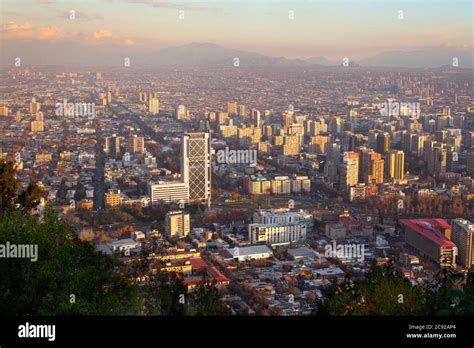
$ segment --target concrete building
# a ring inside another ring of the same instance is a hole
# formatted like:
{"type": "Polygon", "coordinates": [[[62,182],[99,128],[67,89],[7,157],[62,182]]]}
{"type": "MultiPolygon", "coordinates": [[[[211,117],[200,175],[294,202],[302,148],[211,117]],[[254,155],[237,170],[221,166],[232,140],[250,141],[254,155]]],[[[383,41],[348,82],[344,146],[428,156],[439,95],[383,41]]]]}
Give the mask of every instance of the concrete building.
{"type": "Polygon", "coordinates": [[[344,193],[348,193],[351,186],[355,186],[358,182],[359,178],[359,154],[355,152],[345,152],[343,158],[343,164],[341,165],[340,182],[340,187],[344,193]]]}
{"type": "Polygon", "coordinates": [[[449,238],[451,235],[451,227],[442,219],[401,219],[400,222],[406,243],[421,257],[429,260],[441,267],[455,267],[456,261],[457,247],[449,238]]]}
{"type": "Polygon", "coordinates": [[[467,220],[458,218],[451,221],[451,239],[456,245],[458,249],[458,263],[461,267],[465,268],[470,269],[474,266],[474,224],[467,220]]]}
{"type": "Polygon", "coordinates": [[[188,213],[181,211],[171,211],[166,214],[165,221],[165,231],[168,237],[171,238],[177,237],[182,238],[187,236],[190,232],[190,217],[188,213]]]}
{"type": "Polygon", "coordinates": [[[108,207],[116,207],[120,205],[121,203],[121,197],[120,190],[109,190],[109,192],[105,193],[105,206],[108,207]]]}
{"type": "Polygon", "coordinates": [[[404,159],[405,161],[404,151],[398,150],[393,150],[389,152],[388,157],[388,177],[397,180],[401,180],[403,179],[405,174],[404,169],[404,159]]]}
{"type": "Polygon", "coordinates": [[[182,140],[181,171],[183,182],[188,184],[189,188],[189,200],[200,200],[206,202],[208,206],[210,206],[211,194],[211,137],[210,133],[205,132],[201,133],[187,133],[183,135],[182,140]]]}
{"type": "Polygon", "coordinates": [[[149,183],[148,188],[150,199],[151,205],[157,204],[161,202],[167,203],[174,202],[188,202],[189,194],[189,185],[187,182],[171,181],[161,181],[154,183],[149,183]]]}
{"type": "Polygon", "coordinates": [[[254,245],[256,246],[242,247],[238,247],[227,249],[226,250],[232,259],[235,259],[240,262],[245,261],[269,258],[273,256],[273,252],[268,246],[264,245],[254,245]]]}
{"type": "Polygon", "coordinates": [[[249,224],[248,231],[251,244],[259,244],[264,243],[272,245],[280,245],[294,243],[302,241],[306,239],[307,227],[305,223],[299,222],[281,222],[283,223],[265,224],[249,224]]]}
{"type": "Polygon", "coordinates": [[[158,98],[150,98],[148,104],[148,111],[153,114],[158,114],[159,112],[159,102],[158,98]]]}
{"type": "Polygon", "coordinates": [[[145,148],[144,137],[143,137],[135,135],[129,139],[128,147],[128,151],[132,153],[143,153],[145,152],[145,148]]]}

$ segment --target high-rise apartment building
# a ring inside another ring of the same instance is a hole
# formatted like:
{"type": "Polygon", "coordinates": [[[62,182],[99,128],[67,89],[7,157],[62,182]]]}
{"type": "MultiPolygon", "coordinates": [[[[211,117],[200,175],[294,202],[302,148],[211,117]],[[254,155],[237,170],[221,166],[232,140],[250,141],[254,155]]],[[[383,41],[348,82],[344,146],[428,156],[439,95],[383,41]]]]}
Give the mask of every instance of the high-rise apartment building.
{"type": "Polygon", "coordinates": [[[120,152],[120,138],[115,135],[117,134],[114,134],[110,137],[106,137],[105,140],[104,152],[113,156],[117,156],[120,152]]]}
{"type": "Polygon", "coordinates": [[[388,176],[396,180],[402,180],[405,174],[404,169],[404,151],[398,150],[393,150],[389,152],[388,157],[388,176]]]}
{"type": "Polygon", "coordinates": [[[246,111],[246,109],[245,105],[238,105],[239,116],[242,116],[240,117],[245,118],[247,114],[246,111]]]}
{"type": "Polygon", "coordinates": [[[335,143],[328,143],[326,146],[326,161],[324,167],[324,176],[329,182],[334,183],[337,181],[337,176],[341,154],[341,148],[339,144],[335,143]]]}
{"type": "Polygon", "coordinates": [[[40,111],[41,105],[40,103],[36,102],[36,98],[33,97],[31,103],[29,105],[29,113],[31,114],[35,114],[40,111]]]}
{"type": "Polygon", "coordinates": [[[390,144],[391,146],[390,139],[390,135],[387,133],[379,133],[376,138],[376,152],[377,152],[384,155],[388,153],[390,150],[390,144]]]}
{"type": "Polygon", "coordinates": [[[128,151],[132,153],[143,153],[145,152],[145,148],[144,137],[140,137],[136,135],[132,136],[134,137],[129,138],[128,143],[128,151]]]}
{"type": "Polygon", "coordinates": [[[190,232],[190,214],[182,211],[171,211],[166,214],[165,221],[165,229],[167,236],[171,238],[176,237],[182,238],[187,236],[190,232]]]}
{"type": "Polygon", "coordinates": [[[359,154],[356,152],[345,152],[343,156],[343,162],[341,166],[340,175],[340,188],[346,193],[348,193],[351,186],[357,185],[359,178],[359,154]]]}
{"type": "Polygon", "coordinates": [[[155,98],[153,97],[149,99],[148,106],[148,111],[153,114],[158,114],[159,112],[159,102],[158,98],[155,98]]]}
{"type": "Polygon", "coordinates": [[[432,150],[428,154],[428,163],[427,168],[430,175],[438,176],[446,172],[447,166],[447,148],[445,143],[434,142],[432,150]]]}
{"type": "Polygon", "coordinates": [[[237,114],[238,110],[238,106],[237,102],[228,102],[227,105],[227,113],[230,114],[237,114]]]}
{"type": "Polygon", "coordinates": [[[458,252],[458,256],[457,260],[458,264],[464,268],[471,269],[474,265],[474,223],[467,220],[458,218],[451,221],[451,241],[455,243],[457,247],[458,252]]]}
{"type": "Polygon", "coordinates": [[[300,136],[296,135],[287,135],[283,137],[284,144],[283,142],[283,155],[288,156],[297,155],[301,152],[301,148],[300,141],[301,140],[300,136]]]}

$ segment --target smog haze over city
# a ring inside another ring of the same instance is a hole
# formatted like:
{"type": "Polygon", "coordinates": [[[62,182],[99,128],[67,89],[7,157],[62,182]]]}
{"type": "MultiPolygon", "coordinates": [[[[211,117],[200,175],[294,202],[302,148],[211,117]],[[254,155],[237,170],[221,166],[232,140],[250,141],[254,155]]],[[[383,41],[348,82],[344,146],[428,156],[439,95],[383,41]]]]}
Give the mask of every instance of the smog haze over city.
{"type": "Polygon", "coordinates": [[[262,326],[258,344],[286,343],[295,346],[302,343],[359,344],[441,343],[453,345],[470,343],[469,328],[474,312],[474,112],[473,1],[297,0],[181,0],[0,0],[0,344],[151,343],[196,344],[204,331],[215,338],[209,345],[231,340],[243,344],[252,339],[240,326],[262,326]],[[167,332],[166,337],[136,337],[140,330],[167,332]],[[79,336],[77,326],[88,328],[79,336]]]}

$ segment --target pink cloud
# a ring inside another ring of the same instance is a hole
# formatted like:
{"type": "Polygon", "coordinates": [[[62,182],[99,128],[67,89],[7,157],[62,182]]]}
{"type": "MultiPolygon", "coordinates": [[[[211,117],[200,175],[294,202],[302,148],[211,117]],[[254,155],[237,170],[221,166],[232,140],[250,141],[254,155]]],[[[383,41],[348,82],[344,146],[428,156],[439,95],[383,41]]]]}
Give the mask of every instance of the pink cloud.
{"type": "Polygon", "coordinates": [[[6,40],[28,39],[47,40],[55,40],[63,37],[65,34],[62,29],[56,26],[35,27],[30,23],[18,23],[14,21],[10,21],[5,23],[0,30],[0,38],[6,40]]]}
{"type": "Polygon", "coordinates": [[[114,35],[108,30],[104,29],[100,29],[92,34],[91,38],[96,41],[112,37],[114,35]]]}

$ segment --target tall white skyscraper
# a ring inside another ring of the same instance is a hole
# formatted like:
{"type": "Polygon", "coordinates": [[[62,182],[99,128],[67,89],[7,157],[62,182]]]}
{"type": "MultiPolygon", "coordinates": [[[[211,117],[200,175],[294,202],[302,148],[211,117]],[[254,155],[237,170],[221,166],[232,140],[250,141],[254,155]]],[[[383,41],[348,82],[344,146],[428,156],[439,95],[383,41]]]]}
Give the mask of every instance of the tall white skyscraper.
{"type": "Polygon", "coordinates": [[[201,132],[197,133],[185,133],[182,138],[181,171],[183,182],[189,183],[189,200],[192,201],[198,199],[207,202],[207,205],[210,206],[211,194],[211,135],[207,132],[201,132]]]}

